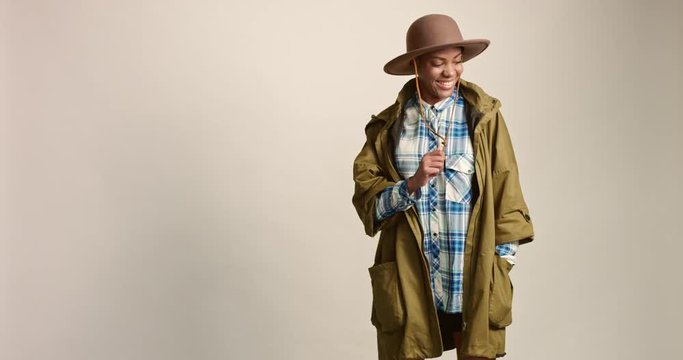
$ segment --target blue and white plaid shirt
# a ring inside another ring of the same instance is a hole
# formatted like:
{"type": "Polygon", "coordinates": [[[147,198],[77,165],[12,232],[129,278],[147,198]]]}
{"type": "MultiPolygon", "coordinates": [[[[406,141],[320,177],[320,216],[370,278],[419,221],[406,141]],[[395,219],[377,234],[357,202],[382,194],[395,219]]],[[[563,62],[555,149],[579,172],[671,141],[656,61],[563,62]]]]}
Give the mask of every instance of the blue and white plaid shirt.
{"type": "MultiPolygon", "coordinates": [[[[461,95],[455,103],[455,91],[451,96],[433,105],[423,102],[424,114],[431,127],[441,135],[447,134],[447,143],[445,148],[446,162],[443,170],[427,184],[412,194],[408,194],[407,181],[402,180],[380,193],[376,208],[376,218],[381,221],[401,211],[405,211],[415,204],[424,234],[423,251],[429,265],[431,284],[436,308],[444,312],[453,313],[462,312],[462,275],[464,259],[464,247],[472,205],[471,185],[474,178],[474,155],[465,114],[465,104],[461,95]]],[[[405,179],[415,175],[423,155],[436,149],[439,139],[427,129],[419,114],[420,113],[417,94],[406,103],[403,127],[395,155],[398,170],[405,179]]],[[[518,242],[496,245],[496,253],[514,264],[518,242]]]]}

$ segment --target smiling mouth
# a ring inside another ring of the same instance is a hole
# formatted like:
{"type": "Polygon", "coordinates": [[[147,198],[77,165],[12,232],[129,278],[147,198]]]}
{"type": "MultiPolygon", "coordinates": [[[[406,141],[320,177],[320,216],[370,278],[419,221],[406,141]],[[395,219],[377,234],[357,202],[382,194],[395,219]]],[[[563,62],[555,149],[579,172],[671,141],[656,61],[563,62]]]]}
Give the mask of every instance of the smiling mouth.
{"type": "Polygon", "coordinates": [[[454,84],[455,81],[453,80],[444,81],[442,80],[436,80],[436,83],[441,87],[446,89],[450,89],[454,84]]]}

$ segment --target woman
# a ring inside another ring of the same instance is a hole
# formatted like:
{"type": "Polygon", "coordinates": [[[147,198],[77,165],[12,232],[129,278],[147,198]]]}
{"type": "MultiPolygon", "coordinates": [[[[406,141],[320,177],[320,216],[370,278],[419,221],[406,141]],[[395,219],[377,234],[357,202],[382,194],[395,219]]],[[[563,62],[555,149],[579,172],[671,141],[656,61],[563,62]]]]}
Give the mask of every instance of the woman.
{"type": "Polygon", "coordinates": [[[373,287],[373,308],[371,320],[377,329],[379,359],[420,359],[440,356],[443,351],[457,348],[458,359],[491,359],[505,355],[505,329],[511,322],[512,285],[509,276],[518,246],[533,240],[533,227],[520,187],[515,157],[505,123],[499,110],[500,102],[472,83],[461,79],[463,63],[484,51],[490,42],[482,39],[464,40],[456,22],[446,15],[427,15],[416,20],[407,31],[407,52],[388,62],[383,69],[389,74],[416,76],[404,85],[395,103],[370,120],[365,129],[368,140],[354,161],[355,192],[353,202],[369,236],[381,231],[374,266],[369,269],[373,287]]]}

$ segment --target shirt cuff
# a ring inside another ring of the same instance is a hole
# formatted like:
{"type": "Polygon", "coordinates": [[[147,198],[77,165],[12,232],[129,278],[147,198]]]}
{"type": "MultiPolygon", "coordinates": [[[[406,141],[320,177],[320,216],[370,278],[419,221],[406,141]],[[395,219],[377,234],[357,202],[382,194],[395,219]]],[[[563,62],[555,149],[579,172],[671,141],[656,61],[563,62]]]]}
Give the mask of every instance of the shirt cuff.
{"type": "Polygon", "coordinates": [[[421,188],[419,188],[412,194],[409,193],[408,185],[408,181],[406,180],[401,180],[395,184],[398,186],[398,192],[400,196],[401,197],[405,200],[406,200],[414,204],[420,199],[421,195],[421,188]]]}
{"type": "Polygon", "coordinates": [[[414,194],[408,194],[407,180],[400,180],[394,185],[386,188],[377,198],[375,216],[376,220],[381,221],[399,212],[404,211],[416,204],[421,195],[420,189],[416,190],[414,194]]]}
{"type": "Polygon", "coordinates": [[[516,261],[516,255],[519,245],[518,241],[511,242],[497,245],[496,246],[496,254],[503,258],[507,260],[510,264],[515,265],[516,261]]]}

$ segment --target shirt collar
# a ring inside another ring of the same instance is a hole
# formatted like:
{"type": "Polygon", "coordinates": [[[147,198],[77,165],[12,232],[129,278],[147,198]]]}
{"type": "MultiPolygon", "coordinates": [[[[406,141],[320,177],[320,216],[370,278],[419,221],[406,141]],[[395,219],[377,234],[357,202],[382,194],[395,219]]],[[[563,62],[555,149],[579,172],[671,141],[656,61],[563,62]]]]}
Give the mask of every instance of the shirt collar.
{"type": "MultiPolygon", "coordinates": [[[[448,108],[452,103],[455,99],[457,90],[457,88],[455,88],[452,94],[448,97],[432,105],[424,101],[425,100],[421,101],[423,107],[434,110],[437,114],[448,108]]],[[[414,104],[419,107],[417,91],[412,99],[414,104]]]]}

